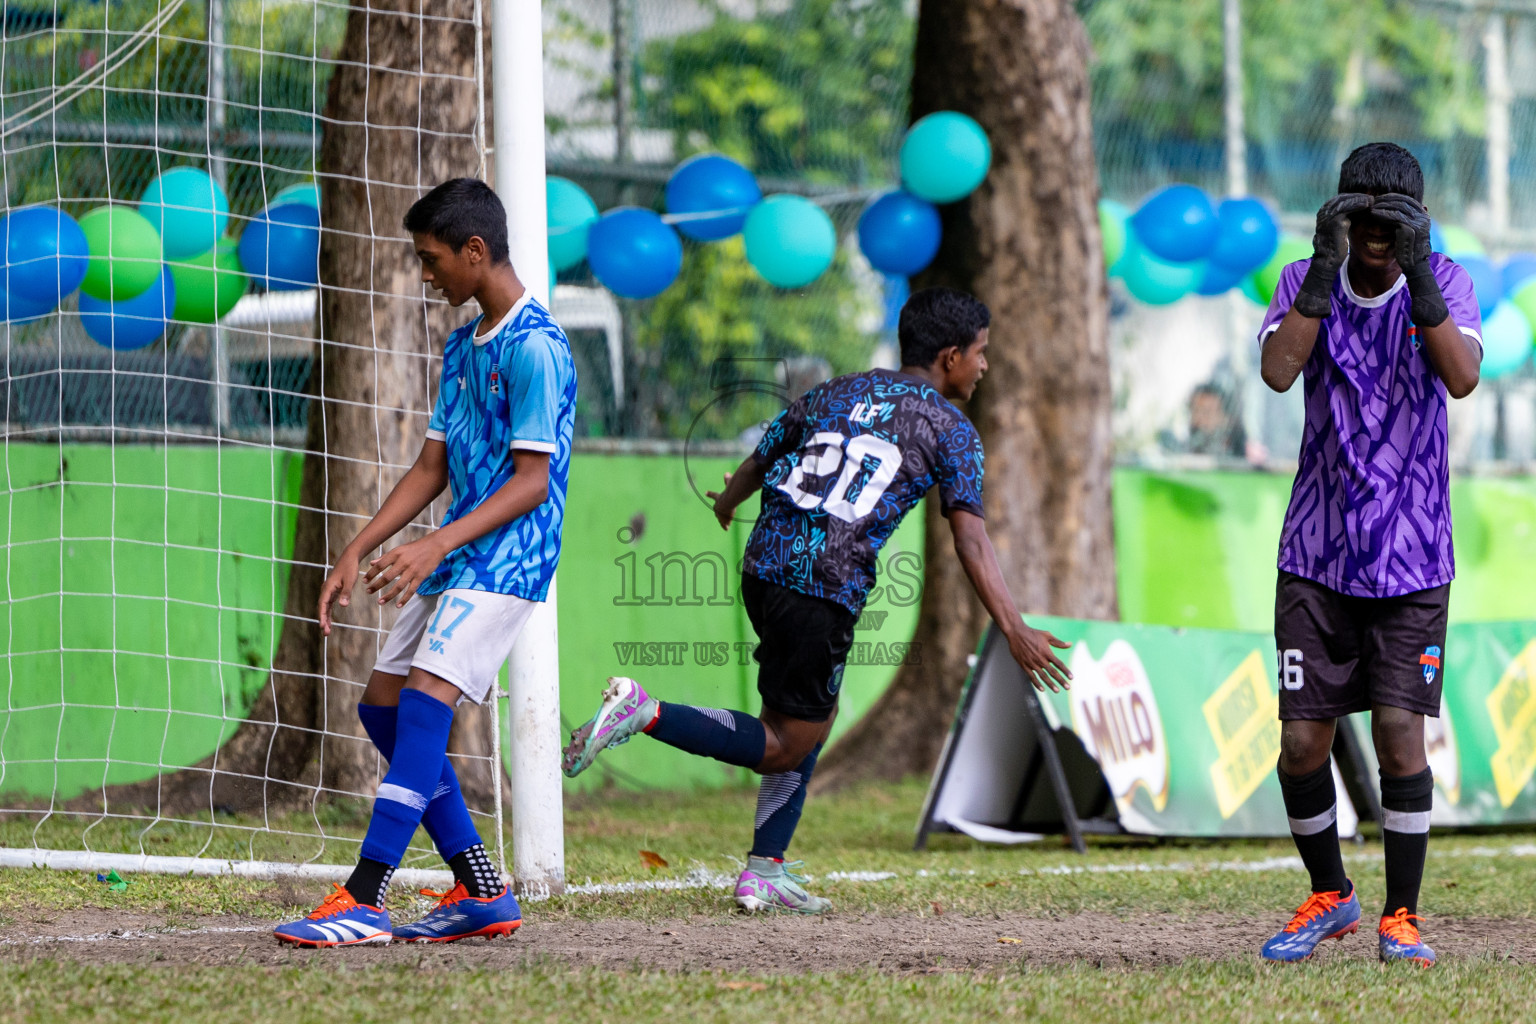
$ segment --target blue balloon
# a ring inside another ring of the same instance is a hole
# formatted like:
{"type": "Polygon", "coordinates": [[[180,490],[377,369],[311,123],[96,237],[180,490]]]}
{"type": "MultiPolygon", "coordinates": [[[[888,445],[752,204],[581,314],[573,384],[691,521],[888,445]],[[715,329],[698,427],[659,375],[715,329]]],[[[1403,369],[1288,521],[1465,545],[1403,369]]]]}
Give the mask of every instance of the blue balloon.
{"type": "Polygon", "coordinates": [[[152,181],[141,196],[139,211],[155,228],[161,237],[164,257],[168,260],[181,260],[208,252],[223,235],[229,218],[228,199],[222,187],[203,169],[187,166],[181,166],[167,170],[152,181]]]}
{"type": "Polygon", "coordinates": [[[1120,276],[1133,296],[1142,302],[1153,305],[1164,305],[1175,301],[1192,291],[1200,282],[1206,266],[1200,261],[1179,263],[1162,260],[1148,250],[1140,239],[1133,235],[1127,245],[1127,251],[1118,264],[1120,276]]]}
{"type": "Polygon", "coordinates": [[[836,252],[836,231],[830,218],[822,208],[801,196],[781,194],[769,197],[753,209],[743,229],[746,257],[764,278],[776,287],[788,289],[804,287],[814,281],[830,266],[836,252]]]}
{"type": "Polygon", "coordinates": [[[703,154],[688,159],[675,170],[666,185],[665,202],[668,213],[688,215],[718,211],[718,215],[707,217],[684,217],[674,221],[675,228],[689,238],[701,241],[719,240],[740,232],[750,211],[763,197],[753,174],[740,164],[720,154],[703,154]]]}
{"type": "Polygon", "coordinates": [[[676,232],[653,211],[637,207],[620,207],[609,211],[592,224],[588,236],[588,262],[597,279],[614,293],[628,298],[643,299],[659,294],[672,284],[680,272],[682,260],[682,246],[676,232]]]}
{"type": "Polygon", "coordinates": [[[285,203],[265,210],[248,224],[240,237],[237,251],[242,267],[257,285],[270,291],[297,290],[316,287],[318,283],[318,260],[320,240],[320,218],[318,209],[305,203],[285,203]]]}
{"type": "Polygon", "coordinates": [[[909,276],[923,270],[936,255],[941,239],[941,221],[937,209],[933,204],[902,191],[890,191],[880,196],[863,211],[858,222],[858,237],[861,250],[874,268],[887,275],[909,276]]]}
{"type": "Polygon", "coordinates": [[[0,291],[0,318],[10,323],[25,323],[34,321],[46,316],[55,308],[53,303],[46,303],[37,299],[27,298],[0,291]]]}
{"type": "Polygon", "coordinates": [[[79,301],[81,323],[87,334],[101,344],[120,351],[138,349],[149,345],[162,335],[175,307],[175,287],[169,268],[163,268],[161,275],[147,290],[131,298],[115,302],[95,298],[82,292],[79,301]]]}
{"type": "Polygon", "coordinates": [[[1216,241],[1207,257],[1212,264],[1236,272],[1237,276],[1262,266],[1272,257],[1279,244],[1279,224],[1262,202],[1252,197],[1223,199],[1216,211],[1219,227],[1216,241]]]}
{"type": "Polygon", "coordinates": [[[1164,261],[1181,263],[1204,259],[1216,244],[1220,231],[1220,222],[1207,196],[1198,188],[1184,183],[1167,186],[1151,195],[1132,217],[1130,222],[1139,240],[1153,256],[1164,261]]]}
{"type": "Polygon", "coordinates": [[[1443,232],[1438,221],[1431,220],[1431,245],[1432,251],[1444,253],[1446,250],[1446,244],[1443,232]]]}
{"type": "Polygon", "coordinates": [[[1501,284],[1504,295],[1510,298],[1524,284],[1536,276],[1536,254],[1528,253],[1514,253],[1506,259],[1501,272],[1501,284]]]}
{"type": "Polygon", "coordinates": [[[1487,317],[1503,296],[1502,278],[1498,270],[1490,260],[1482,256],[1468,255],[1455,260],[1470,276],[1478,302],[1481,317],[1487,317]]]}
{"type": "Polygon", "coordinates": [[[967,115],[953,111],[941,111],[923,117],[910,128],[900,148],[899,163],[902,183],[905,189],[919,197],[935,203],[950,203],[966,197],[980,185],[989,170],[992,154],[989,138],[979,124],[967,115]]]}
{"type": "Polygon", "coordinates": [[[1232,288],[1240,286],[1247,272],[1242,270],[1229,268],[1212,261],[1206,263],[1201,277],[1194,290],[1198,294],[1205,296],[1213,296],[1225,293],[1232,288]]]}
{"type": "Polygon", "coordinates": [[[272,198],[269,205],[274,207],[290,203],[302,203],[319,208],[320,204],[320,191],[318,182],[300,182],[286,187],[277,192],[272,198]]]}
{"type": "Polygon", "coordinates": [[[1484,351],[1480,375],[1485,379],[1496,379],[1516,370],[1530,357],[1532,346],[1532,325],[1512,302],[1500,301],[1482,323],[1483,347],[1484,351]]]}
{"type": "MultiPolygon", "coordinates": [[[[0,278],[0,287],[27,309],[46,307],[50,311],[64,296],[78,288],[87,271],[89,252],[85,233],[71,216],[51,206],[34,206],[15,210],[0,220],[0,249],[4,273],[0,278]]],[[[14,320],[29,317],[7,317],[14,320]]]]}
{"type": "Polygon", "coordinates": [[[598,208],[587,192],[574,182],[558,176],[547,176],[546,183],[548,250],[555,271],[572,269],[587,257],[588,236],[591,225],[599,217],[598,208]]]}

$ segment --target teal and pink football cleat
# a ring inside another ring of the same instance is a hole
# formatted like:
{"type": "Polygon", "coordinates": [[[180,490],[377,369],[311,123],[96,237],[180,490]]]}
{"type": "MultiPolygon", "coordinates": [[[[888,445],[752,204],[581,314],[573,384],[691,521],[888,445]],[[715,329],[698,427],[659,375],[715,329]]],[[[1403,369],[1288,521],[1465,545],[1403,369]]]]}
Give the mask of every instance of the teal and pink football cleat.
{"type": "Polygon", "coordinates": [[[650,696],[634,680],[624,677],[610,677],[603,693],[603,702],[595,716],[572,732],[570,742],[563,752],[562,767],[565,775],[574,778],[591,765],[602,750],[625,743],[634,735],[647,729],[657,717],[659,702],[650,696]]]}
{"type": "Polygon", "coordinates": [[[832,904],[826,899],[808,894],[803,886],[806,879],[796,872],[804,863],[799,861],[787,863],[769,858],[749,856],[747,866],[739,877],[734,896],[738,906],[749,912],[766,911],[778,911],[809,915],[819,914],[829,910],[832,904]]]}
{"type": "Polygon", "coordinates": [[[398,942],[451,942],[473,937],[491,938],[512,933],[521,923],[520,908],[509,887],[496,897],[484,898],[470,896],[461,881],[445,894],[423,889],[423,895],[439,898],[438,904],[419,921],[394,929],[394,940],[398,942]]]}
{"type": "Polygon", "coordinates": [[[1297,911],[1294,917],[1283,929],[1264,944],[1261,951],[1264,959],[1277,962],[1296,962],[1310,958],[1318,944],[1325,939],[1339,939],[1359,931],[1360,907],[1357,893],[1352,888],[1349,896],[1341,900],[1339,892],[1313,893],[1297,911]]]}
{"type": "Polygon", "coordinates": [[[1410,914],[1404,906],[1393,915],[1381,918],[1378,929],[1379,957],[1382,962],[1409,961],[1426,968],[1432,966],[1436,960],[1435,951],[1422,941],[1413,920],[1419,920],[1418,915],[1410,914]]]}
{"type": "Polygon", "coordinates": [[[359,904],[341,884],[334,884],[334,890],[308,917],[278,926],[273,933],[279,941],[312,948],[389,943],[392,937],[391,923],[387,910],[359,904]]]}

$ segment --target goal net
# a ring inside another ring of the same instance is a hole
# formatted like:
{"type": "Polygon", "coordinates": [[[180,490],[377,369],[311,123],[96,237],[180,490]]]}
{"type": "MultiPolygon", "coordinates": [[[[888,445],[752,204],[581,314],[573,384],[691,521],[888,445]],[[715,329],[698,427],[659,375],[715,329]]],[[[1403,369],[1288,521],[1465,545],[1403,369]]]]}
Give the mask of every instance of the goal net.
{"type": "MultiPolygon", "coordinates": [[[[371,13],[336,0],[26,0],[6,5],[0,37],[0,131],[5,209],[3,451],[5,615],[0,620],[0,864],[342,877],[354,858],[382,764],[351,712],[394,613],[359,594],[328,642],[319,640],[310,599],[327,560],[358,529],[414,458],[431,406],[446,306],[425,295],[399,224],[403,208],[443,177],[487,174],[481,3],[371,3],[371,13]]],[[[463,718],[450,750],[487,843],[501,847],[500,731],[491,708],[463,718]]],[[[401,877],[433,882],[441,865],[420,834],[401,877]]]]}

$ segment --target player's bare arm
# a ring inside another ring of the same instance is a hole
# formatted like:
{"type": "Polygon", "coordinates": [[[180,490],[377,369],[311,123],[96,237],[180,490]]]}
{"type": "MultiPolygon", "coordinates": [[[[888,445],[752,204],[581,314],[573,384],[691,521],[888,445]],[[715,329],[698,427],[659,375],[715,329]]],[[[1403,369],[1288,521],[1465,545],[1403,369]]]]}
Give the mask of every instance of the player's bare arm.
{"type": "Polygon", "coordinates": [[[1481,350],[1476,341],[1464,333],[1451,316],[1429,263],[1431,222],[1426,208],[1411,196],[1389,193],[1378,198],[1372,208],[1372,215],[1395,225],[1395,246],[1397,263],[1406,277],[1412,299],[1411,314],[1419,333],[1425,355],[1453,398],[1461,398],[1471,393],[1479,381],[1481,350]]]}
{"type": "Polygon", "coordinates": [[[318,618],[324,636],[331,633],[331,606],[338,601],[342,607],[349,606],[352,587],[357,582],[362,555],[382,544],[411,522],[446,488],[448,481],[446,446],[442,441],[427,439],[413,465],[395,486],[378,511],[340,555],[323,585],[318,604],[318,618]]]}
{"type": "Polygon", "coordinates": [[[982,517],[955,508],[949,515],[955,550],[973,586],[984,605],[1007,639],[1012,656],[1038,691],[1070,689],[1071,672],[1054,653],[1052,648],[1065,649],[1071,645],[1046,631],[1032,628],[1025,624],[1016,607],[1004,580],[982,517]]]}
{"type": "Polygon", "coordinates": [[[1375,197],[1360,193],[1344,193],[1331,198],[1322,205],[1317,216],[1313,256],[1295,302],[1279,326],[1264,343],[1261,355],[1261,377],[1271,389],[1281,393],[1289,390],[1312,354],[1322,320],[1331,312],[1331,294],[1334,283],[1349,251],[1350,215],[1369,209],[1375,197]]]}
{"type": "Polygon", "coordinates": [[[724,486],[721,492],[706,491],[706,496],[714,502],[713,512],[722,529],[729,530],[736,509],[761,488],[767,473],[767,466],[758,463],[756,459],[748,456],[734,473],[724,473],[724,486]]]}
{"type": "Polygon", "coordinates": [[[469,513],[420,539],[391,549],[372,561],[365,577],[369,593],[379,593],[379,604],[394,600],[402,607],[416,589],[452,551],[535,509],[548,498],[550,453],[519,449],[513,451],[514,474],[497,491],[469,513]]]}

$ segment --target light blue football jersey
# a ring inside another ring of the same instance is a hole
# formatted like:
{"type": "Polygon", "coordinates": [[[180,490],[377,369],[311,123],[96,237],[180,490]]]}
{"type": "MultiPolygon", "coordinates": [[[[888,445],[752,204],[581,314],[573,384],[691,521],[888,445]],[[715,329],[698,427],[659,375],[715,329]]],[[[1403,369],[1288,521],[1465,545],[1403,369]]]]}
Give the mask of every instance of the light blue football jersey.
{"type": "Polygon", "coordinates": [[[488,338],[473,337],[483,316],[454,331],[445,342],[442,379],[426,437],[446,443],[452,501],[442,526],[466,515],[506,483],[514,473],[513,450],[520,449],[550,453],[548,497],[539,507],[454,550],[418,588],[418,594],[433,595],[448,589],[466,589],[513,595],[536,601],[544,600],[559,560],[578,382],[568,340],[545,307],[526,293],[488,338]]]}

